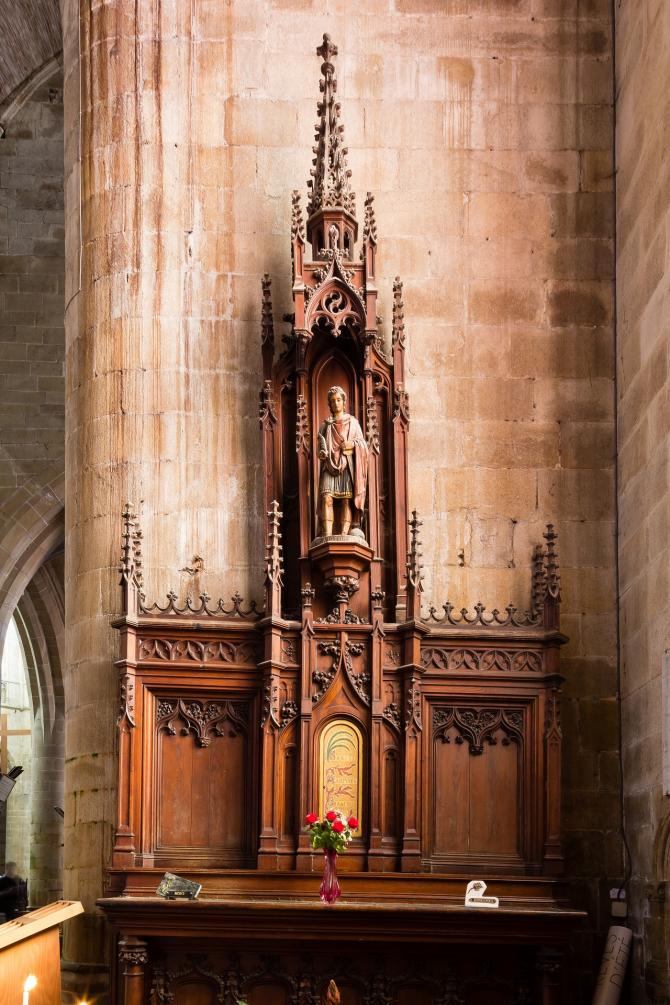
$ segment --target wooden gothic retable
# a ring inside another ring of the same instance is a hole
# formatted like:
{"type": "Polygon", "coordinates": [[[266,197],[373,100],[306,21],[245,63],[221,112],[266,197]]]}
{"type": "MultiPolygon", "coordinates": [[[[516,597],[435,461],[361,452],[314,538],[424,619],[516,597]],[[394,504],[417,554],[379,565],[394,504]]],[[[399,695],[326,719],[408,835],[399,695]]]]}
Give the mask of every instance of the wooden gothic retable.
{"type": "Polygon", "coordinates": [[[283,351],[276,355],[269,277],[263,279],[261,422],[266,523],[265,609],[245,608],[239,595],[227,606],[206,596],[149,604],[142,589],[141,530],[130,505],[124,513],[122,584],[119,732],[118,823],[104,909],[115,937],[114,997],[127,1005],[231,1005],[244,996],[253,1005],[317,1005],[333,977],[346,1005],[560,1001],[560,954],[582,914],[569,908],[561,880],[560,799],[560,596],[556,535],[550,525],[530,561],[531,599],[528,611],[456,610],[449,604],[422,614],[421,521],[408,511],[408,402],[404,374],[405,338],[402,284],[395,281],[390,357],[378,328],[376,270],[377,231],[371,194],[366,197],[360,254],[356,255],[358,225],[335,93],[334,45],[324,35],[315,155],[305,226],[298,193],[293,195],[292,246],[294,311],[283,351]],[[328,910],[317,901],[321,858],[311,850],[302,822],[308,812],[334,806],[362,820],[348,853],[340,859],[345,897],[328,910]],[[323,474],[334,387],[346,397],[350,445],[342,438],[354,495],[366,473],[365,497],[343,502],[323,474]],[[195,879],[204,887],[197,902],[165,902],[154,894],[165,869],[195,879]],[[483,877],[502,904],[497,911],[464,908],[466,881],[483,877]]]}

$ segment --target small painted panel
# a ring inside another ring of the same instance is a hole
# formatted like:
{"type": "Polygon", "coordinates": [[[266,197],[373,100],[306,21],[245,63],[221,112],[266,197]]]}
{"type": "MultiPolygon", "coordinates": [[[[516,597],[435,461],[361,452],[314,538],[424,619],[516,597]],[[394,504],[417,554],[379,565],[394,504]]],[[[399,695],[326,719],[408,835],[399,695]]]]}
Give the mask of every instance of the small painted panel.
{"type": "Polygon", "coordinates": [[[360,730],[349,720],[337,719],[329,722],[323,729],[320,740],[319,807],[320,817],[331,809],[340,812],[346,819],[354,815],[360,822],[362,814],[363,739],[360,730]]]}

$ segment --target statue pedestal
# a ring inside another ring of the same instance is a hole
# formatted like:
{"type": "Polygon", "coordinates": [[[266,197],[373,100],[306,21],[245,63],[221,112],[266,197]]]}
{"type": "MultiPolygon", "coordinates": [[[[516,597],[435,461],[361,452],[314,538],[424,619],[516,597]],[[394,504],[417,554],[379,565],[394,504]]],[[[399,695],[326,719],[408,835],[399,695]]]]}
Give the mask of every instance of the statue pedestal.
{"type": "Polygon", "coordinates": [[[362,574],[368,571],[375,552],[365,541],[352,535],[336,535],[316,539],[309,550],[309,559],[319,570],[323,578],[323,586],[333,597],[340,610],[340,620],[344,620],[346,611],[351,597],[358,591],[362,574]]]}
{"type": "Polygon", "coordinates": [[[317,538],[310,547],[309,552],[310,560],[316,564],[323,576],[325,583],[340,578],[350,578],[358,581],[362,572],[368,569],[374,554],[373,550],[363,539],[350,535],[332,535],[334,536],[317,538]]]}

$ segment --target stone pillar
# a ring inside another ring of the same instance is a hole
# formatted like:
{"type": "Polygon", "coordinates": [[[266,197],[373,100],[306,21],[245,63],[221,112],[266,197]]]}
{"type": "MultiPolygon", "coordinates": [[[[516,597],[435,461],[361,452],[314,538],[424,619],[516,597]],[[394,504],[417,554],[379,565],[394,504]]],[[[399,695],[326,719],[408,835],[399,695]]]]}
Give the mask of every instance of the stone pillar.
{"type": "Polygon", "coordinates": [[[73,967],[105,959],[103,923],[93,907],[104,891],[104,870],[109,862],[115,813],[116,636],[109,621],[120,612],[119,566],[123,503],[133,501],[144,529],[145,585],[150,600],[178,587],[180,570],[197,554],[204,558],[200,586],[215,598],[239,591],[249,600],[249,571],[259,592],[262,539],[258,517],[260,442],[257,419],[260,354],[251,334],[260,319],[260,279],[249,282],[233,276],[235,214],[230,149],[226,149],[226,96],[232,71],[231,40],[235,25],[228,4],[192,4],[183,0],[112,0],[87,4],[63,0],[66,200],[66,667],[65,672],[66,740],[64,896],[83,901],[87,913],[67,926],[63,956],[73,967]]]}

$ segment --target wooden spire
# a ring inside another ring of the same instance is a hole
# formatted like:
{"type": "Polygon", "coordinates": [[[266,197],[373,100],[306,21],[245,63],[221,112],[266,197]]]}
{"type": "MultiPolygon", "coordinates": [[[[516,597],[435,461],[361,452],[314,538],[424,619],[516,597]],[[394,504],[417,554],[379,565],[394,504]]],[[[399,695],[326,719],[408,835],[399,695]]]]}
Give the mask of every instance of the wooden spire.
{"type": "Polygon", "coordinates": [[[333,60],[338,51],[328,34],[324,34],[322,43],[315,52],[322,58],[320,88],[322,97],[317,106],[318,121],[315,126],[315,138],[313,166],[309,183],[308,215],[311,216],[322,209],[338,207],[355,216],[355,197],[350,184],[351,171],[347,163],[347,149],[344,143],[344,126],[339,122],[341,106],[336,100],[337,82],[333,60]]]}

